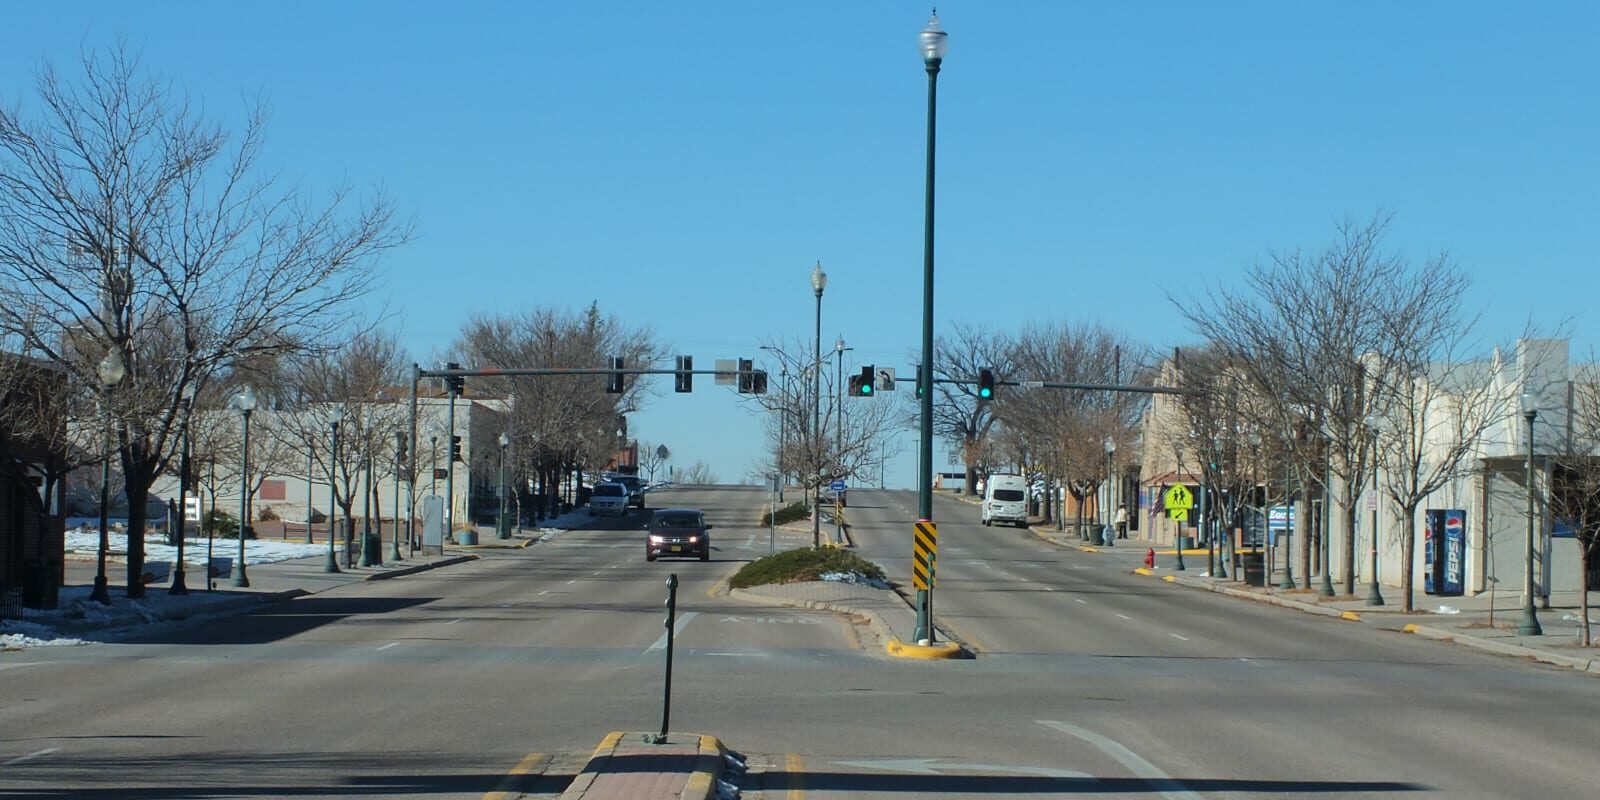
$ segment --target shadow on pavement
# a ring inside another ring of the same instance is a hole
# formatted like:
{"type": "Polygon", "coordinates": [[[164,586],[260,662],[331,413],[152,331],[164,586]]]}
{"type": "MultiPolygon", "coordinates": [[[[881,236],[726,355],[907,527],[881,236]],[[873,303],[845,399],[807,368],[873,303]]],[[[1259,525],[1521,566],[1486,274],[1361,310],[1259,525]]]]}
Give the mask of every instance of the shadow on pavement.
{"type": "Polygon", "coordinates": [[[1022,776],[1014,775],[920,775],[819,772],[790,773],[768,771],[762,775],[766,787],[801,786],[808,792],[913,793],[917,796],[936,798],[948,794],[1048,797],[1082,794],[1141,794],[1176,792],[1224,792],[1253,793],[1261,796],[1326,795],[1427,791],[1430,787],[1399,781],[1306,781],[1262,779],[1166,779],[1022,776]]]}
{"type": "Polygon", "coordinates": [[[279,753],[219,753],[213,752],[107,759],[98,754],[64,758],[53,756],[49,762],[9,766],[6,785],[0,792],[8,800],[35,798],[39,800],[137,798],[296,797],[347,796],[461,795],[481,796],[497,790],[513,793],[561,793],[573,781],[574,774],[506,775],[513,764],[456,754],[443,759],[438,753],[336,754],[309,752],[279,753]],[[416,767],[437,764],[439,773],[416,772],[416,767]],[[23,783],[36,783],[40,788],[20,788],[23,783]]]}
{"type": "Polygon", "coordinates": [[[259,609],[194,627],[135,635],[119,641],[129,644],[239,645],[272,643],[325,625],[364,615],[379,615],[426,604],[442,598],[382,598],[310,596],[269,604],[259,609]]]}

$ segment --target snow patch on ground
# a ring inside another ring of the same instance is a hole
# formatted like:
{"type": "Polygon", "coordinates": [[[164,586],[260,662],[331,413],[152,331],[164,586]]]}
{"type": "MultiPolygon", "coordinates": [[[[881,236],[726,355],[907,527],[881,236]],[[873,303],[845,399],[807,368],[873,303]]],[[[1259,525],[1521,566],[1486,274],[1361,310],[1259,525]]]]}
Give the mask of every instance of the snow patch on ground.
{"type": "MultiPolygon", "coordinates": [[[[245,564],[250,565],[273,563],[325,554],[329,547],[325,544],[250,539],[245,541],[245,564]]],[[[97,530],[69,530],[66,534],[66,552],[84,556],[95,556],[99,548],[99,534],[97,530]]],[[[177,547],[166,544],[165,535],[146,536],[145,547],[145,561],[175,563],[177,559],[177,547]]],[[[184,563],[203,566],[206,562],[207,542],[206,538],[185,538],[184,563]]],[[[107,535],[107,561],[126,562],[128,539],[126,534],[113,531],[107,535]]],[[[214,539],[212,547],[215,557],[235,558],[238,554],[238,541],[234,539],[214,539]]]]}
{"type": "Polygon", "coordinates": [[[872,578],[856,572],[831,572],[822,574],[818,577],[824,581],[841,582],[858,585],[863,585],[881,589],[891,589],[890,585],[882,579],[872,578]]]}

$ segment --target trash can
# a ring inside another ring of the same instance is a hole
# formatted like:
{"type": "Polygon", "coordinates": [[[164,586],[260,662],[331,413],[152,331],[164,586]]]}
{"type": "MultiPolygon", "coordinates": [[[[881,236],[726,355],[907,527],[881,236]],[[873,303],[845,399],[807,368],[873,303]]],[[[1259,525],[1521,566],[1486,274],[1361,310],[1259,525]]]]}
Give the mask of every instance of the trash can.
{"type": "Polygon", "coordinates": [[[1255,586],[1265,586],[1265,572],[1264,553],[1258,552],[1244,552],[1237,554],[1235,568],[1240,570],[1246,585],[1255,586]]]}
{"type": "Polygon", "coordinates": [[[1195,548],[1195,538],[1192,536],[1183,536],[1178,538],[1178,545],[1181,549],[1188,550],[1195,548]]]}

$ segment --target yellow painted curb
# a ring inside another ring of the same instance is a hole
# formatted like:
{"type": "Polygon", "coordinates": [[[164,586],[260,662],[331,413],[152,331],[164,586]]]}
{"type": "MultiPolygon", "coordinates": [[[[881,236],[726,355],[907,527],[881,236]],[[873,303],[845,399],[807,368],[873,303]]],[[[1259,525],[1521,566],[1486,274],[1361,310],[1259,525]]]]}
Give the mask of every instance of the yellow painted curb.
{"type": "Polygon", "coordinates": [[[1349,621],[1360,621],[1361,617],[1357,612],[1351,611],[1344,611],[1340,616],[1341,619],[1349,621]]]}
{"type": "Polygon", "coordinates": [[[1406,624],[1402,629],[1403,632],[1408,633],[1417,633],[1419,629],[1419,626],[1415,624],[1406,624]]]}
{"type": "Polygon", "coordinates": [[[1154,575],[1153,571],[1148,568],[1142,567],[1133,569],[1133,573],[1142,575],[1149,576],[1154,575]]]}
{"type": "Polygon", "coordinates": [[[950,659],[960,657],[962,652],[958,644],[946,642],[926,646],[906,643],[896,638],[892,638],[885,644],[886,652],[897,657],[928,660],[950,659]]]}
{"type": "Polygon", "coordinates": [[[1077,547],[1080,551],[1088,553],[1096,553],[1101,552],[1099,548],[1097,548],[1090,546],[1083,546],[1081,545],[1077,547]]]}
{"type": "Polygon", "coordinates": [[[1170,583],[1174,583],[1177,581],[1175,576],[1168,575],[1162,577],[1163,581],[1170,583]]]}
{"type": "Polygon", "coordinates": [[[524,549],[532,545],[536,540],[531,538],[523,541],[521,544],[517,545],[518,549],[524,549]]]}

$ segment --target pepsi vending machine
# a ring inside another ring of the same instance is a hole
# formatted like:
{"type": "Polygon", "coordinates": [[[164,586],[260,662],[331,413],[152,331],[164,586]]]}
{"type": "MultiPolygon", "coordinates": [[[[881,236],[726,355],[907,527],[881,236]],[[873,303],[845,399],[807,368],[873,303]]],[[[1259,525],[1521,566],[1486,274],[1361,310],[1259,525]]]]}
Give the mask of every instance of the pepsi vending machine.
{"type": "Polygon", "coordinates": [[[1458,509],[1427,509],[1426,514],[1424,553],[1425,562],[1424,589],[1427,594],[1443,596],[1458,596],[1464,594],[1465,526],[1465,511],[1458,509]]]}

